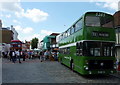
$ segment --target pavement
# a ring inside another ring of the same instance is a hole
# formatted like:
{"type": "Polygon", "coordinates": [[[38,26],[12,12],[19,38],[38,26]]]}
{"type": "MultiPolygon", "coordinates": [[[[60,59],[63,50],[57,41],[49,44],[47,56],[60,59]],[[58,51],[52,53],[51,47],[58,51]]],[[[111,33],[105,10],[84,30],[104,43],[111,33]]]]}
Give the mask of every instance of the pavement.
{"type": "MultiPolygon", "coordinates": [[[[82,76],[79,74],[70,70],[70,69],[56,61],[46,61],[40,62],[40,60],[38,59],[26,59],[26,61],[23,61],[21,60],[22,63],[20,65],[18,61],[17,60],[15,64],[14,64],[8,60],[7,59],[3,59],[2,62],[2,83],[107,83],[111,85],[111,83],[115,84],[116,85],[115,83],[118,83],[120,80],[120,78],[115,77],[110,75],[111,76],[90,76],[88,77],[82,76]]],[[[115,75],[118,76],[118,74],[115,75]]]]}

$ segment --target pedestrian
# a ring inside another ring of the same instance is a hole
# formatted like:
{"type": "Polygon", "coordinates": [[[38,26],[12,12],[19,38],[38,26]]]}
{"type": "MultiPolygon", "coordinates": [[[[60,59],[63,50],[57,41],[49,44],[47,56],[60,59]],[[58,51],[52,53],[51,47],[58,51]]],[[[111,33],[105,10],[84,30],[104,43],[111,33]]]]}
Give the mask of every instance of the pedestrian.
{"type": "Polygon", "coordinates": [[[10,50],[9,54],[9,58],[11,62],[12,60],[12,50],[10,50]]]}
{"type": "Polygon", "coordinates": [[[47,51],[44,51],[44,60],[48,59],[47,58],[47,51]]]}
{"type": "Polygon", "coordinates": [[[40,60],[41,54],[41,52],[39,52],[38,55],[39,60],[40,60]]]}
{"type": "Polygon", "coordinates": [[[57,61],[57,52],[54,52],[54,60],[57,61]]]}
{"type": "Polygon", "coordinates": [[[13,49],[11,53],[12,53],[12,62],[15,63],[16,57],[15,51],[13,49]]]}
{"type": "Polygon", "coordinates": [[[30,51],[30,58],[32,58],[32,51],[30,51]]]}
{"type": "Polygon", "coordinates": [[[16,57],[19,59],[19,63],[21,63],[20,58],[20,52],[21,51],[17,50],[14,52],[16,53],[16,57]]]}
{"type": "Polygon", "coordinates": [[[3,59],[5,56],[5,52],[3,50],[2,53],[3,59]]]}
{"type": "Polygon", "coordinates": [[[33,52],[33,51],[30,51],[30,57],[32,60],[33,52]]]}
{"type": "Polygon", "coordinates": [[[35,55],[35,52],[33,50],[32,54],[32,58],[30,59],[33,59],[35,55]]]}
{"type": "Polygon", "coordinates": [[[4,57],[7,58],[8,56],[7,57],[8,53],[6,50],[5,53],[4,57]]]}
{"type": "Polygon", "coordinates": [[[26,56],[25,52],[22,52],[23,61],[25,61],[25,56],[26,56]]]}
{"type": "Polygon", "coordinates": [[[28,51],[28,58],[30,59],[31,58],[30,53],[30,51],[28,51]]]}
{"type": "Polygon", "coordinates": [[[41,63],[44,59],[44,54],[42,50],[40,53],[40,57],[41,63]]]}
{"type": "Polygon", "coordinates": [[[44,56],[45,60],[49,59],[49,53],[47,49],[44,53],[44,56]]]}

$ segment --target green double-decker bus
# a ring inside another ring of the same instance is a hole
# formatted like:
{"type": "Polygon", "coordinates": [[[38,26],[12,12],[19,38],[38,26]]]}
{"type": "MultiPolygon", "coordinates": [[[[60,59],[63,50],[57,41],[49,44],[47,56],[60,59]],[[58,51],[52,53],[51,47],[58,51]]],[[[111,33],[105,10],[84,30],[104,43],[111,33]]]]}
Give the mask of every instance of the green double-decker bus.
{"type": "Polygon", "coordinates": [[[73,70],[83,75],[96,74],[111,74],[116,72],[116,68],[115,49],[115,44],[116,38],[115,33],[113,16],[109,14],[101,12],[86,12],[83,16],[76,21],[71,27],[64,32],[57,36],[57,38],[59,46],[59,61],[63,64],[69,67],[73,70]]]}

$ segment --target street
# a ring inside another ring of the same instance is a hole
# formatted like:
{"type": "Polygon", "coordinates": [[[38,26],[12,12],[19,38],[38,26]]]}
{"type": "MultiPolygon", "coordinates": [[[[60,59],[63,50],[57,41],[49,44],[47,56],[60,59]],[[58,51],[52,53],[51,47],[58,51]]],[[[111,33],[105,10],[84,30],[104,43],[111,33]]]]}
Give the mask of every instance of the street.
{"type": "Polygon", "coordinates": [[[120,80],[120,79],[112,76],[106,75],[108,76],[91,76],[87,77],[86,75],[86,77],[82,76],[79,74],[70,70],[70,69],[56,61],[48,61],[40,62],[40,60],[39,59],[35,59],[31,60],[28,59],[20,64],[19,65],[18,61],[14,64],[8,60],[7,59],[3,59],[2,62],[2,83],[118,83],[120,80]]]}

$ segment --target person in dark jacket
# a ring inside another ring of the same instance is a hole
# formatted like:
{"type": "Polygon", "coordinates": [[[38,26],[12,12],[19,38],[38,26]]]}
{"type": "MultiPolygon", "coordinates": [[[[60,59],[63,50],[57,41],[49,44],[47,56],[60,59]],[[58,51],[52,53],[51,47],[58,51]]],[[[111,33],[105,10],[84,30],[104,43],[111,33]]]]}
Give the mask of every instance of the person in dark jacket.
{"type": "Polygon", "coordinates": [[[9,53],[10,59],[11,62],[12,60],[12,51],[11,49],[9,53]]]}
{"type": "Polygon", "coordinates": [[[23,61],[25,61],[25,56],[26,56],[25,52],[22,52],[23,61]]]}
{"type": "Polygon", "coordinates": [[[41,63],[44,59],[44,52],[42,50],[39,55],[40,55],[40,57],[41,63]]]}
{"type": "Polygon", "coordinates": [[[16,59],[16,55],[14,49],[12,52],[12,62],[15,63],[16,59]]]}

